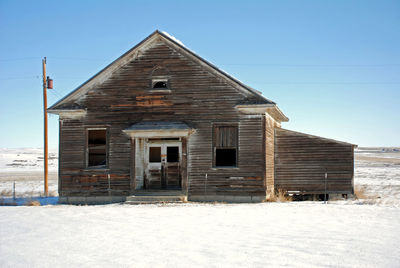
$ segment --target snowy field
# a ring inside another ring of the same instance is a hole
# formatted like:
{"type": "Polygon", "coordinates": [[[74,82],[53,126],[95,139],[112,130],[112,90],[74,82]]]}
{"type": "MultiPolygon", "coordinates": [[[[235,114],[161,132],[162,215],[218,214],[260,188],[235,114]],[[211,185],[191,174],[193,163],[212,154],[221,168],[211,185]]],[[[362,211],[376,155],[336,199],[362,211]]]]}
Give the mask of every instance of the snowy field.
{"type": "MultiPolygon", "coordinates": [[[[13,186],[15,181],[15,191],[17,197],[23,197],[38,196],[43,194],[43,149],[39,148],[6,149],[0,147],[0,197],[12,196],[13,192],[13,186]]],[[[57,195],[57,180],[58,158],[57,149],[49,149],[49,192],[52,195],[57,195]]]]}
{"type": "MultiPolygon", "coordinates": [[[[33,207],[0,207],[0,267],[187,267],[400,267],[400,257],[400,155],[397,149],[368,148],[356,151],[355,185],[365,187],[370,198],[363,200],[331,201],[327,204],[320,202],[265,203],[255,204],[213,204],[195,203],[160,205],[132,205],[72,206],[65,205],[33,207]]],[[[42,187],[40,179],[31,180],[27,171],[21,181],[29,181],[42,187]]],[[[8,174],[0,177],[3,187],[7,181],[8,174]]]]}
{"type": "Polygon", "coordinates": [[[390,206],[395,206],[400,207],[400,148],[361,148],[355,151],[355,185],[359,187],[364,187],[370,195],[375,196],[374,203],[383,204],[390,206]]]}

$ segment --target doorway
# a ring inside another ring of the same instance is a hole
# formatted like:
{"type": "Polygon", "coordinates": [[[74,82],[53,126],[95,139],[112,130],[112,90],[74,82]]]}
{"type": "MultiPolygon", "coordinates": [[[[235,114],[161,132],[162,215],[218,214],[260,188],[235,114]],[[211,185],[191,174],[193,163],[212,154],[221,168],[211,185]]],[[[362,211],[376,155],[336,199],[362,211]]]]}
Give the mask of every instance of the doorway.
{"type": "Polygon", "coordinates": [[[182,145],[180,139],[161,139],[157,140],[149,139],[146,144],[145,153],[145,170],[144,189],[169,189],[174,190],[181,189],[182,185],[181,175],[180,173],[182,154],[182,145]]]}

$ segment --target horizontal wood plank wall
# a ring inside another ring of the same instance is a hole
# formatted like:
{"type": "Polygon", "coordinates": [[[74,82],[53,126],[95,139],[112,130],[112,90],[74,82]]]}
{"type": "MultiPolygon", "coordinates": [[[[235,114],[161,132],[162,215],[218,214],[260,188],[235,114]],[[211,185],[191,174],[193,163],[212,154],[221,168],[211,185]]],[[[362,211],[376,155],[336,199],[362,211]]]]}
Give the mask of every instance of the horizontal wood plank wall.
{"type": "Polygon", "coordinates": [[[279,128],[275,128],[275,188],[291,191],[299,191],[307,193],[323,193],[325,188],[325,172],[328,172],[327,187],[328,193],[353,193],[353,168],[354,157],[352,145],[339,142],[279,128]]]}
{"type": "MultiPolygon", "coordinates": [[[[62,130],[62,160],[60,174],[62,182],[61,195],[104,195],[109,194],[107,175],[111,175],[111,190],[113,194],[127,195],[130,191],[131,163],[130,157],[131,147],[130,138],[121,131],[142,120],[167,121],[183,121],[195,129],[195,133],[190,136],[187,141],[188,165],[187,173],[189,194],[238,195],[265,195],[264,178],[265,167],[262,148],[263,136],[263,117],[243,115],[233,107],[244,100],[253,98],[252,94],[237,90],[223,80],[206,71],[174,49],[160,41],[141,53],[140,57],[114,72],[111,78],[96,87],[80,98],[78,102],[65,105],[66,108],[78,105],[88,110],[86,116],[78,120],[64,120],[62,130]],[[214,123],[230,123],[238,125],[239,143],[238,168],[213,169],[212,131],[214,123]],[[85,170],[85,128],[107,126],[109,133],[109,169],[101,171],[85,170]],[[170,92],[153,92],[149,90],[152,72],[157,66],[168,69],[170,92]]],[[[136,178],[141,175],[136,172],[136,178]]]]}

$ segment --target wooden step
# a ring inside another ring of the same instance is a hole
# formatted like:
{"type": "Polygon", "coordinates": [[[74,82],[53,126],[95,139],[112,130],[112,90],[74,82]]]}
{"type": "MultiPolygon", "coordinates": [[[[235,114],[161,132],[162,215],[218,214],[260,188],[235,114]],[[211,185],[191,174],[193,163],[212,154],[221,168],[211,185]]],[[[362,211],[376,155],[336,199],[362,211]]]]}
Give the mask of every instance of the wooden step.
{"type": "Polygon", "coordinates": [[[152,191],[146,190],[142,190],[144,191],[135,191],[137,192],[133,193],[133,196],[185,196],[184,193],[180,190],[150,190],[152,191]]]}
{"type": "Polygon", "coordinates": [[[186,196],[182,195],[136,195],[132,196],[128,196],[125,203],[128,204],[146,204],[165,203],[180,203],[186,201],[186,196]]]}

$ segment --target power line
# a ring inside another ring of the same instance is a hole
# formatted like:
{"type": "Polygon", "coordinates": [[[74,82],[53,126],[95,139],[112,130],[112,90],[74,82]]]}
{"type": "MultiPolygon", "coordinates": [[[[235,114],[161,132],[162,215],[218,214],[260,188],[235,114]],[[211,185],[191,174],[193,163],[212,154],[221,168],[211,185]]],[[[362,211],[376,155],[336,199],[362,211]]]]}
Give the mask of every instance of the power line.
{"type": "MultiPolygon", "coordinates": [[[[400,63],[387,63],[365,64],[352,64],[354,63],[346,64],[295,64],[287,63],[289,64],[271,63],[231,63],[220,63],[221,65],[234,66],[259,66],[282,67],[391,67],[400,66],[400,63]]],[[[71,60],[94,61],[110,61],[115,60],[115,58],[111,59],[112,58],[92,58],[72,57],[68,57],[50,56],[46,58],[61,60],[71,60]]],[[[22,58],[16,58],[0,59],[0,61],[17,61],[24,60],[41,59],[41,57],[26,57],[22,58]]]]}
{"type": "Polygon", "coordinates": [[[103,59],[97,58],[88,58],[72,57],[53,57],[49,56],[51,57],[47,57],[51,59],[62,60],[71,60],[76,61],[74,60],[91,61],[111,61],[115,59],[109,59],[101,58],[103,59]]]}
{"type": "Polygon", "coordinates": [[[334,68],[339,67],[386,67],[391,67],[400,66],[400,64],[391,63],[389,64],[277,64],[257,63],[229,63],[223,64],[223,63],[220,65],[235,66],[255,66],[286,67],[326,67],[330,68],[330,67],[334,68]]]}
{"type": "Polygon", "coordinates": [[[14,77],[4,78],[0,78],[0,80],[23,80],[37,78],[37,79],[41,77],[36,75],[35,76],[31,76],[19,77],[14,77]]]}
{"type": "Polygon", "coordinates": [[[260,82],[262,81],[255,82],[251,82],[251,81],[248,83],[259,84],[267,84],[276,85],[274,84],[281,85],[329,85],[377,85],[395,85],[400,84],[400,82],[260,82]]]}
{"type": "Polygon", "coordinates": [[[29,60],[37,59],[41,59],[41,57],[26,57],[22,58],[14,58],[4,59],[0,59],[0,62],[13,61],[29,60]]]}

